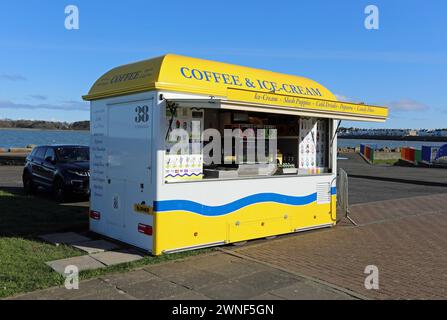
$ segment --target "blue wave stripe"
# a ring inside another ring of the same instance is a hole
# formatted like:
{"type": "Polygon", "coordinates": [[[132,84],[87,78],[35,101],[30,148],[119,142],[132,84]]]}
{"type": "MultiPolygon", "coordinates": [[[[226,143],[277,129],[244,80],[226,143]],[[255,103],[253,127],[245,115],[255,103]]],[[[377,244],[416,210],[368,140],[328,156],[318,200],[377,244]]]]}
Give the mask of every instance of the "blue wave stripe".
{"type": "MultiPolygon", "coordinates": [[[[216,206],[209,206],[187,200],[172,200],[156,201],[154,204],[154,211],[158,212],[175,211],[187,211],[206,216],[221,216],[236,211],[253,204],[271,202],[289,205],[300,206],[310,204],[317,200],[317,193],[306,196],[290,196],[273,193],[262,193],[249,196],[224,205],[216,206]]],[[[331,191],[332,196],[336,194],[336,188],[332,186],[331,191]]]]}

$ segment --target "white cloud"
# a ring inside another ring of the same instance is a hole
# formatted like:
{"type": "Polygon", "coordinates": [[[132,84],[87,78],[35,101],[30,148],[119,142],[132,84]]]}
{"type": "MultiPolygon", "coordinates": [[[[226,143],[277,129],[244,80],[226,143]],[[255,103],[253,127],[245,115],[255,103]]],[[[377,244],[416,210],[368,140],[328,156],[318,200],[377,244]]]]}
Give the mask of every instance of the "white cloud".
{"type": "Polygon", "coordinates": [[[0,108],[17,109],[29,109],[33,110],[40,109],[61,110],[72,111],[88,111],[89,107],[88,103],[79,101],[65,101],[60,104],[37,104],[37,105],[21,103],[17,103],[10,101],[4,101],[0,100],[0,108]]]}
{"type": "Polygon", "coordinates": [[[424,111],[429,109],[430,107],[425,104],[409,99],[402,99],[400,100],[391,102],[388,104],[390,108],[391,109],[397,111],[411,111],[409,112],[416,111],[424,111]]]}
{"type": "Polygon", "coordinates": [[[38,94],[32,94],[34,95],[30,95],[30,97],[36,100],[47,100],[48,97],[44,95],[38,94]]]}
{"type": "Polygon", "coordinates": [[[11,81],[27,81],[27,78],[21,75],[15,74],[0,74],[0,79],[11,81]]]}

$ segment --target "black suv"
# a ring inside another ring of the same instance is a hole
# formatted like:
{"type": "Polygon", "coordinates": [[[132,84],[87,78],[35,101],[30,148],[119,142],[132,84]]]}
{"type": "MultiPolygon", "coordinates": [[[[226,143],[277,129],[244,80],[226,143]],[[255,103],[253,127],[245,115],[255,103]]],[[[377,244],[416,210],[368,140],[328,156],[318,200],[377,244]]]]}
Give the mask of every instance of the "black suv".
{"type": "Polygon", "coordinates": [[[52,190],[57,200],[62,201],[66,200],[67,196],[75,194],[89,196],[89,178],[90,174],[89,167],[89,147],[85,146],[71,145],[54,145],[50,146],[36,146],[27,158],[23,174],[23,184],[26,193],[31,194],[39,187],[47,188],[52,190]]]}

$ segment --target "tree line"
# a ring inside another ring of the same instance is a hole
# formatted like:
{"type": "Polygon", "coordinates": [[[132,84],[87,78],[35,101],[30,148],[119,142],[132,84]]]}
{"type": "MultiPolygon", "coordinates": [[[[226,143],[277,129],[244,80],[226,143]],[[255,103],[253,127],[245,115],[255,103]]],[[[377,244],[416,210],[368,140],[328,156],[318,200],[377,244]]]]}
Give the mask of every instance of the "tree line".
{"type": "Polygon", "coordinates": [[[89,130],[90,126],[90,121],[79,121],[71,123],[67,122],[44,121],[42,120],[20,120],[0,119],[0,128],[21,129],[32,129],[55,130],[89,130]]]}

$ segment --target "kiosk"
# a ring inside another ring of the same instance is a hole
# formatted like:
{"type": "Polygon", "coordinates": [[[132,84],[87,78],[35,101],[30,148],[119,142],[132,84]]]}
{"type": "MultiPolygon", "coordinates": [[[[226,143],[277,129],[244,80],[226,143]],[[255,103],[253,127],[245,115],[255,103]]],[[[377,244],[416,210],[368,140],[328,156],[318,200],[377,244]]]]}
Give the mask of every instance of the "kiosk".
{"type": "Polygon", "coordinates": [[[98,79],[84,99],[91,101],[91,196],[90,227],[92,231],[130,244],[157,255],[254,239],[332,226],[336,225],[337,130],[340,120],[385,121],[388,115],[388,108],[338,101],[330,91],[318,83],[306,78],[228,64],[170,54],[164,56],[118,67],[108,72],[98,79]]]}

